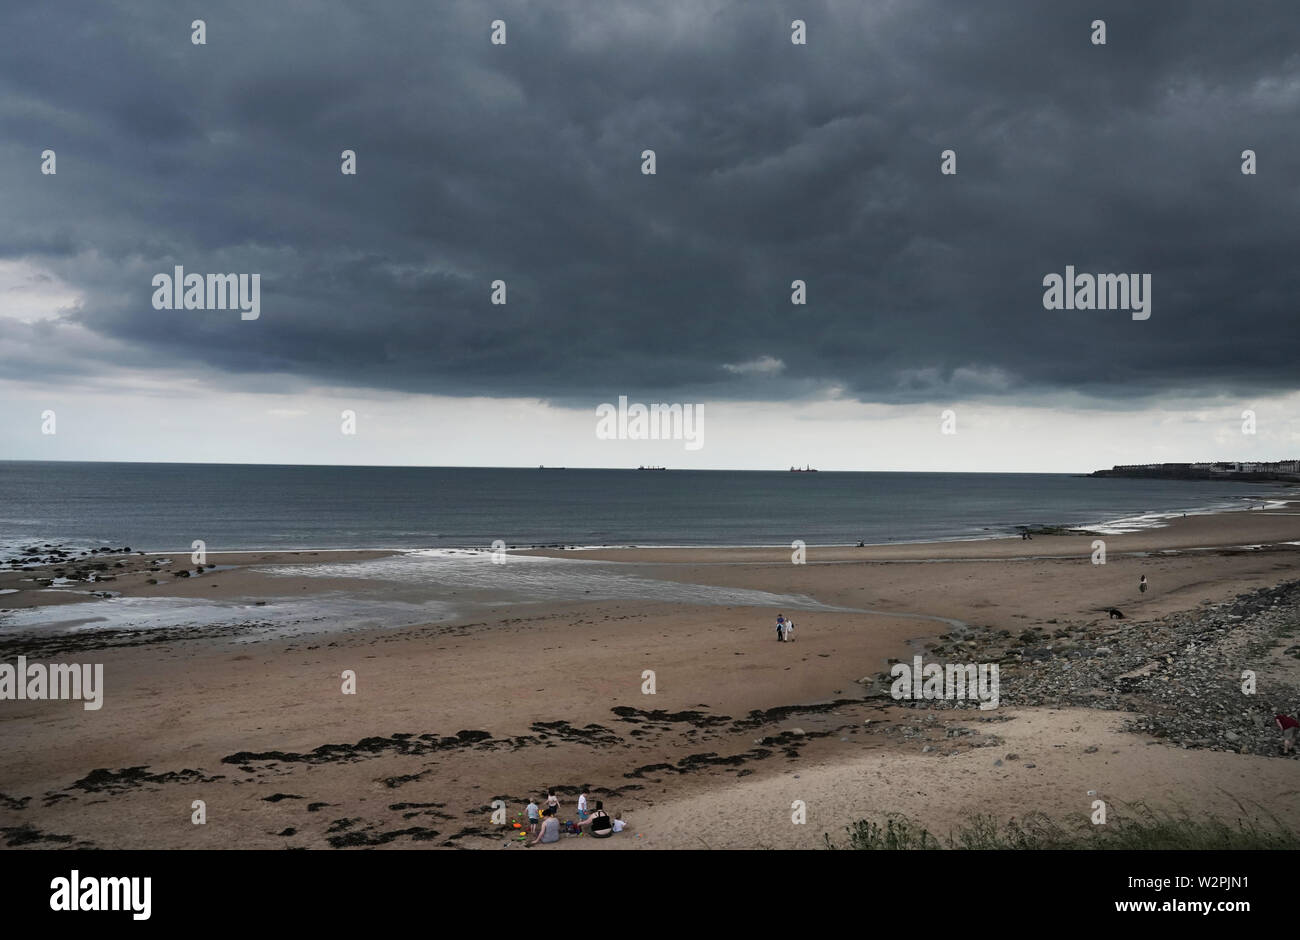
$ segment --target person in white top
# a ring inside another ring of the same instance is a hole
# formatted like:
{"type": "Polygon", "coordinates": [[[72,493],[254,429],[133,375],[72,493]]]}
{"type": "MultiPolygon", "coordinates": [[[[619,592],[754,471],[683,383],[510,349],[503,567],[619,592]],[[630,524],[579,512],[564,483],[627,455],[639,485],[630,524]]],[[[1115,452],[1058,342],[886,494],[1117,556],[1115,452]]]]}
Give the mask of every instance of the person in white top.
{"type": "Polygon", "coordinates": [[[585,820],[587,816],[588,803],[586,790],[585,788],[578,798],[577,809],[579,821],[585,820]]]}

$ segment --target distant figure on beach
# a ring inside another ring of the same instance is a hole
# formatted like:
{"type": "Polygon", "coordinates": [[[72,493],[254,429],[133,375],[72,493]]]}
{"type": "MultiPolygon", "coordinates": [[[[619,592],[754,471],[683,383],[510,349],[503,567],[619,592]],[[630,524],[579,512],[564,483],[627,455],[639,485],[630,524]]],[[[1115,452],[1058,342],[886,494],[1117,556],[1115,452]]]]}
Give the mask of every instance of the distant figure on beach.
{"type": "Polygon", "coordinates": [[[547,794],[547,807],[553,814],[558,816],[558,813],[560,804],[558,799],[553,790],[548,789],[547,794]]]}
{"type": "Polygon", "coordinates": [[[793,642],[793,638],[792,636],[794,627],[793,620],[787,619],[784,626],[782,639],[786,642],[793,642]]]}
{"type": "Polygon", "coordinates": [[[1140,593],[1145,593],[1147,589],[1147,580],[1145,574],[1140,577],[1139,588],[1140,593]]]}
{"type": "Polygon", "coordinates": [[[536,835],[539,822],[539,806],[530,795],[530,801],[526,809],[529,825],[528,834],[536,835]]]}
{"type": "Polygon", "coordinates": [[[529,846],[541,843],[546,844],[558,842],[560,834],[559,822],[554,810],[550,805],[544,811],[540,831],[536,837],[530,842],[524,844],[529,846]]]}
{"type": "Polygon", "coordinates": [[[865,544],[863,540],[859,540],[858,544],[857,542],[857,547],[865,547],[865,544]]]}
{"type": "Polygon", "coordinates": [[[1293,750],[1300,722],[1290,716],[1280,713],[1275,715],[1275,722],[1283,734],[1282,749],[1284,754],[1289,754],[1293,750]]]}
{"type": "Polygon", "coordinates": [[[784,641],[785,620],[784,615],[778,615],[776,622],[777,641],[784,641]]]}

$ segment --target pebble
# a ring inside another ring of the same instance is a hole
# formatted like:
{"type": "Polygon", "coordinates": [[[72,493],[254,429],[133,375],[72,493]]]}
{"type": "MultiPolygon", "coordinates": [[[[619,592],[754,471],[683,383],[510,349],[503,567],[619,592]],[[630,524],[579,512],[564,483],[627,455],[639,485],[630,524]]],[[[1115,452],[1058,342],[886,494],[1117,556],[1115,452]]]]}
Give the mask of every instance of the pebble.
{"type": "MultiPolygon", "coordinates": [[[[1131,619],[1116,627],[1102,619],[1063,621],[1054,630],[1061,638],[1033,628],[1014,634],[1006,630],[984,630],[976,647],[960,655],[1003,664],[1001,706],[1083,707],[1126,713],[1124,728],[1149,738],[1141,743],[1280,757],[1280,735],[1273,721],[1273,709],[1292,711],[1300,707],[1300,687],[1278,681],[1267,695],[1243,696],[1238,677],[1246,663],[1265,663],[1274,647],[1287,659],[1300,660],[1300,644],[1290,638],[1300,617],[1300,581],[1290,581],[1152,620],[1131,619]],[[1049,642],[1059,645],[1056,651],[1045,648],[1049,642]]],[[[971,702],[933,700],[924,708],[972,710],[971,702]]],[[[888,686],[888,676],[863,677],[878,688],[888,686]]],[[[997,745],[996,738],[982,736],[976,746],[997,745]]],[[[986,720],[995,716],[971,715],[971,720],[986,720]]],[[[904,736],[913,737],[918,732],[903,727],[904,736]]],[[[1084,753],[1098,753],[1096,745],[1084,748],[1084,753]]]]}

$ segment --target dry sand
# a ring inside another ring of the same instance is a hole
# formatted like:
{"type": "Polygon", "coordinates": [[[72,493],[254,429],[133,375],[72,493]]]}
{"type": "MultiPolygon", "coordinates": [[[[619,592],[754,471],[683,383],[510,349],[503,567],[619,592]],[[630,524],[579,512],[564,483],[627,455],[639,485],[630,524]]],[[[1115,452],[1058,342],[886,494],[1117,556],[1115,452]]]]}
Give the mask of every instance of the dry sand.
{"type": "MultiPolygon", "coordinates": [[[[567,811],[583,783],[612,810],[626,810],[632,829],[609,840],[567,839],[552,848],[811,847],[865,814],[906,812],[940,833],[973,810],[1006,818],[1037,810],[1065,820],[1089,812],[1089,789],[1120,803],[1144,800],[1196,809],[1242,800],[1300,824],[1292,760],[1178,748],[1121,730],[1119,713],[1073,708],[958,709],[939,713],[865,697],[858,680],[922,649],[944,626],[916,615],[947,617],[996,630],[1056,622],[1097,623],[1111,606],[1145,620],[1296,577],[1300,516],[1289,509],[1180,519],[1165,529],[1106,537],[1108,564],[1090,564],[1092,536],[1063,536],[850,549],[809,549],[807,565],[792,565],[785,550],[640,550],[582,555],[627,561],[629,570],[658,579],[807,595],[828,604],[879,612],[797,613],[797,643],[775,643],[774,610],[625,601],[487,606],[455,622],[396,630],[357,630],[253,641],[235,634],[199,638],[178,630],[126,639],[141,645],[100,648],[86,638],[5,642],[5,657],[105,664],[105,706],[88,712],[75,702],[0,701],[0,827],[6,844],[148,847],[504,846],[509,840],[488,819],[491,800],[504,798],[511,817],[546,786],[558,786],[567,811]],[[807,825],[789,822],[794,799],[807,803],[807,825]],[[340,694],[343,671],[355,671],[357,695],[340,694]],[[206,801],[207,823],[192,825],[193,800],[206,801]],[[656,695],[641,693],[645,669],[655,671],[656,695]],[[1138,594],[1138,574],[1147,574],[1152,590],[1138,594]],[[882,732],[919,727],[915,738],[882,732]],[[949,739],[944,731],[958,726],[973,732],[949,739]]],[[[182,584],[144,570],[124,571],[113,585],[121,593],[251,598],[349,588],[349,581],[263,575],[246,567],[264,561],[321,561],[322,556],[258,553],[243,558],[211,557],[222,568],[182,584]]],[[[11,608],[46,601],[27,589],[3,599],[11,608]]],[[[23,584],[6,573],[0,587],[23,584]]]]}

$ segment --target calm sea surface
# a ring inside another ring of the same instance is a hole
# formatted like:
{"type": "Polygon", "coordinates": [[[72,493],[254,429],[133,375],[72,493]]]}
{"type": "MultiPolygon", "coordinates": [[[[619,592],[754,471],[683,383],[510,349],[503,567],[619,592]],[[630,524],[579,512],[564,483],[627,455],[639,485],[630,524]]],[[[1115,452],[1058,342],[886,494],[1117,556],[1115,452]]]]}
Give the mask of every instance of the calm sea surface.
{"type": "Polygon", "coordinates": [[[1059,474],[839,473],[417,468],[95,463],[0,462],[0,552],[45,541],[80,547],[109,546],[158,551],[188,550],[194,539],[204,539],[209,551],[290,548],[486,548],[499,538],[509,545],[786,545],[798,538],[810,545],[976,538],[1009,533],[1023,524],[1119,524],[1119,529],[1151,523],[1158,515],[1255,504],[1287,492],[1276,485],[1090,478],[1059,474]]]}

